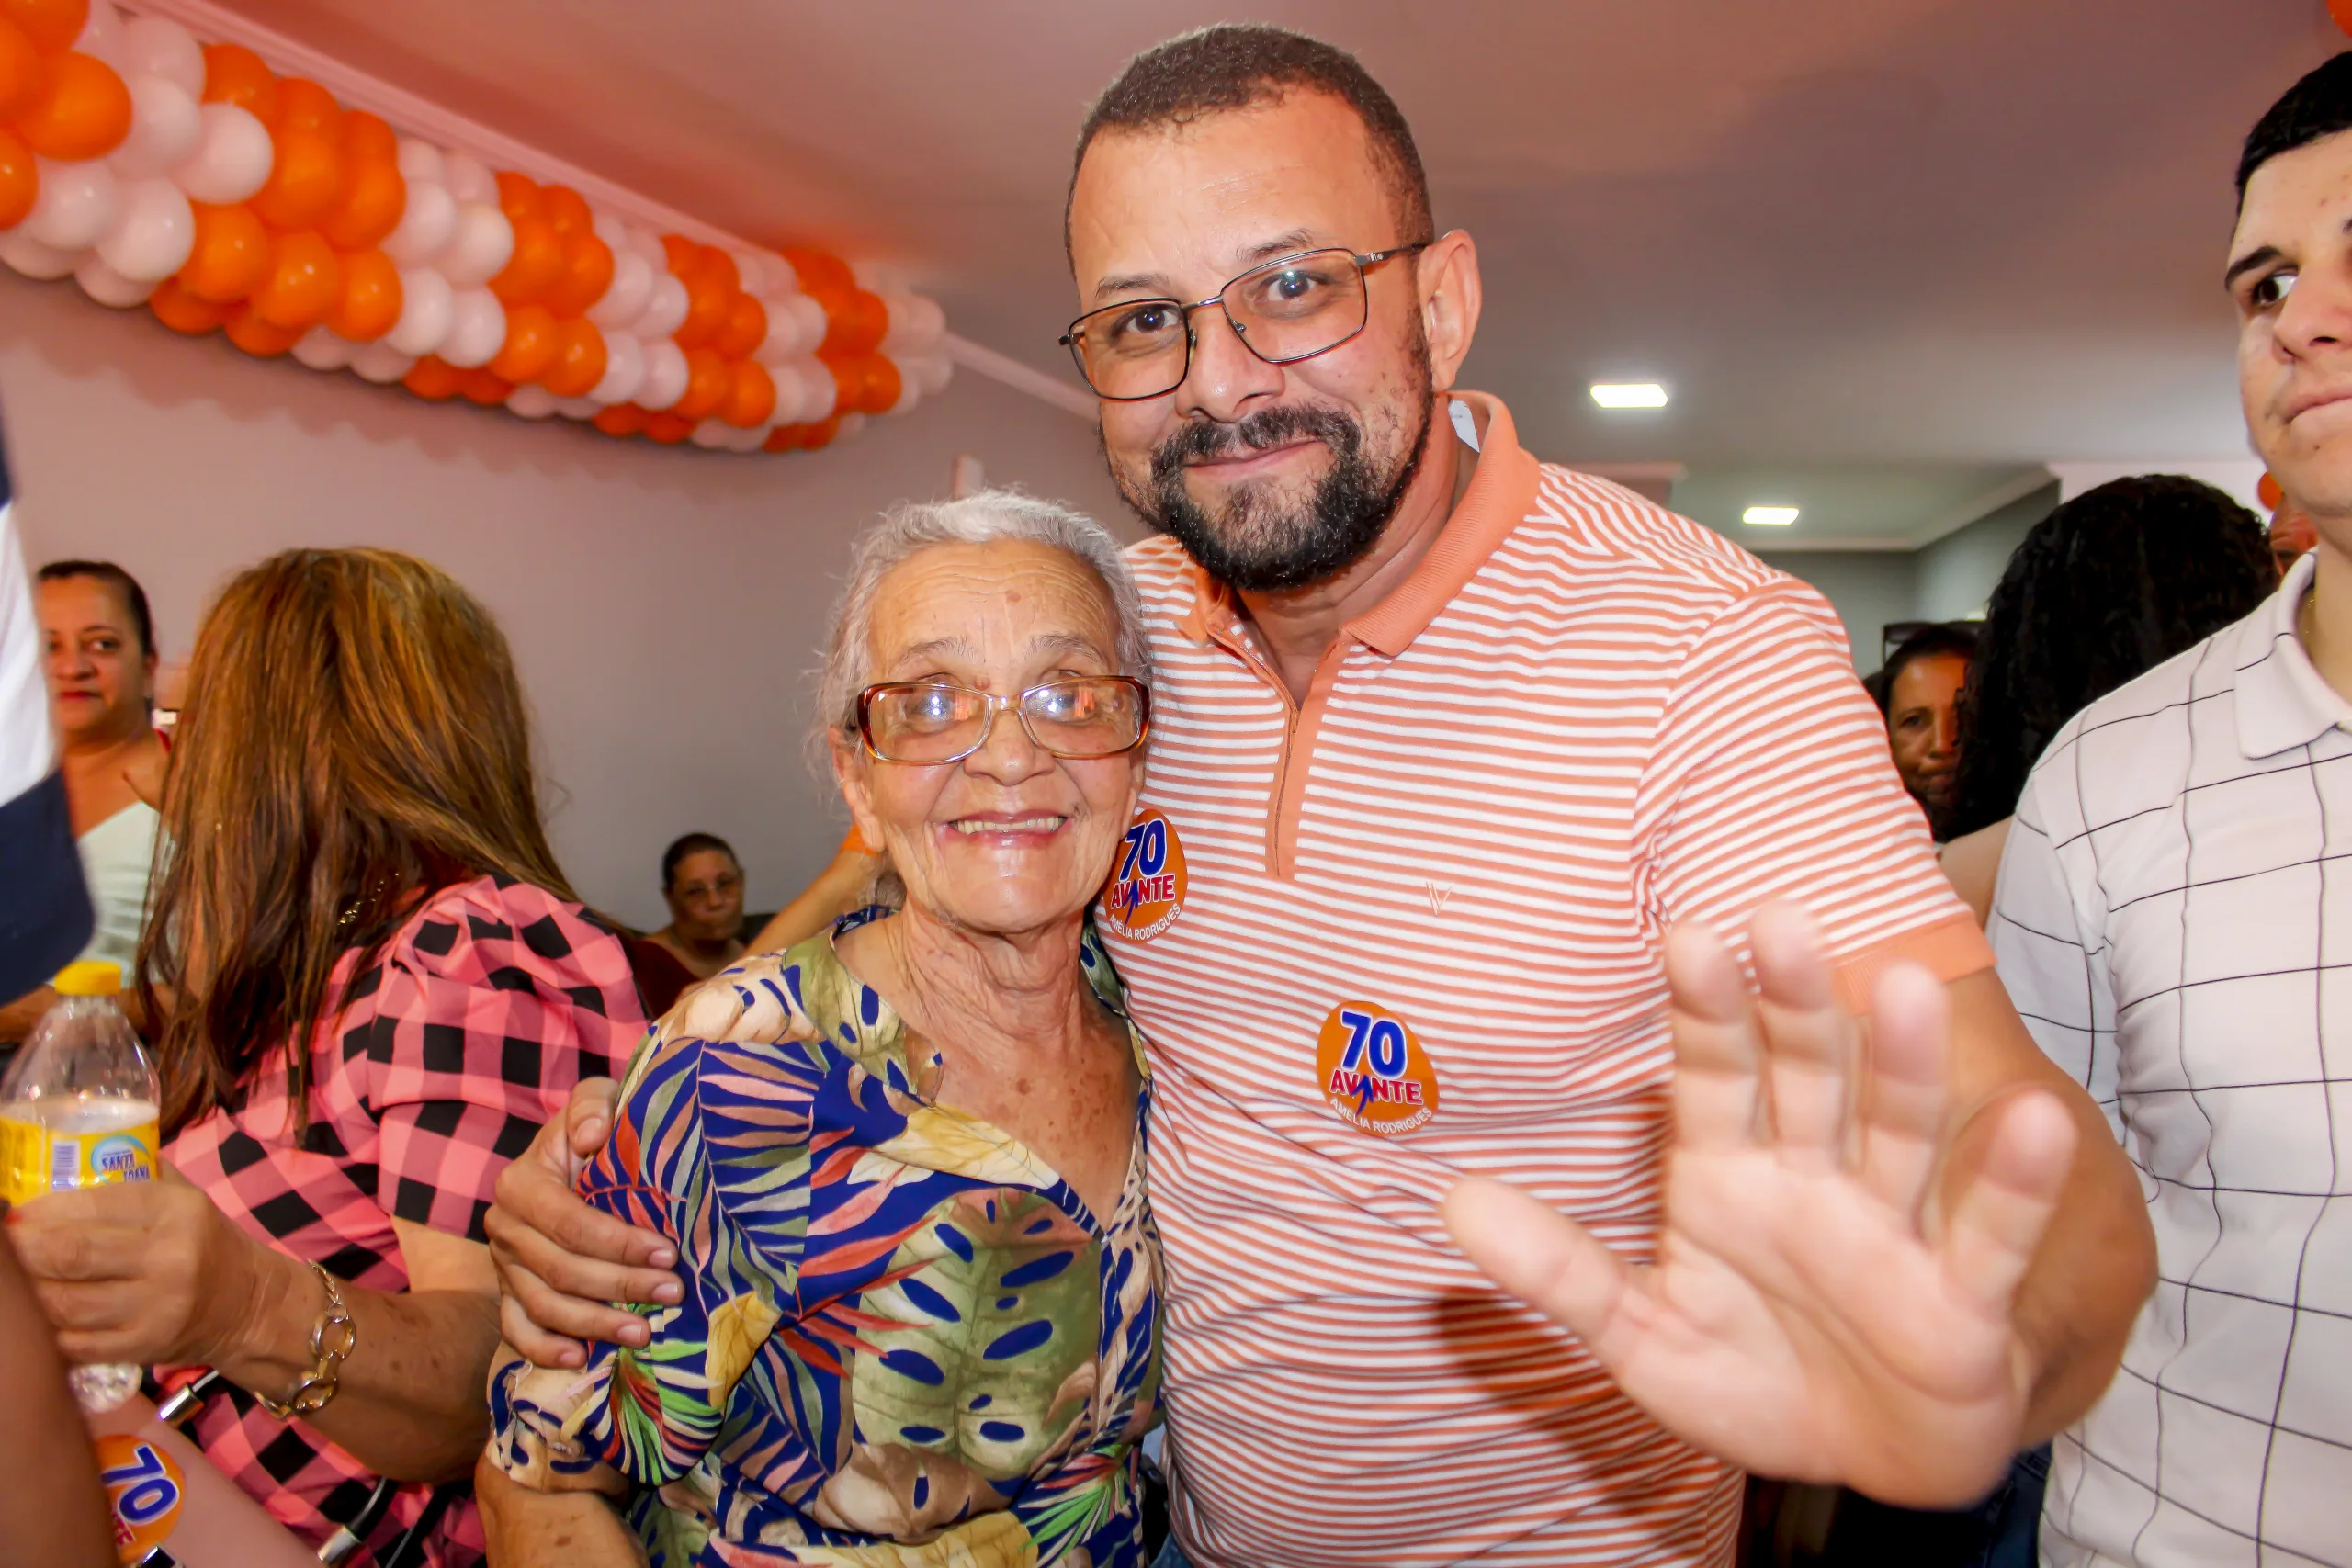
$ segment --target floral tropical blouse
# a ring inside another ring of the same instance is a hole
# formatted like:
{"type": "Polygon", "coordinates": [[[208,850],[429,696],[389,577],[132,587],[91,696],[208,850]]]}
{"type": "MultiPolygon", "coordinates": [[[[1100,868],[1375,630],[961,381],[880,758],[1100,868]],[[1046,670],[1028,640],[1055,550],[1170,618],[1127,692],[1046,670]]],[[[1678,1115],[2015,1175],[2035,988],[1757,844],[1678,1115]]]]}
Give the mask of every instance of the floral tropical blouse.
{"type": "MultiPolygon", "coordinates": [[[[621,1495],[657,1568],[786,1562],[858,1568],[1141,1567],[1136,1445],[1159,1417],[1159,1242],[1143,1192],[1145,1089],[1137,1106],[1136,1147],[1115,1213],[1100,1217],[1038,1156],[1003,1131],[919,1094],[901,1021],[836,958],[830,933],[747,962],[687,993],[636,1054],[613,1135],[579,1184],[592,1204],[673,1238],[686,1290],[682,1306],[639,1306],[652,1330],[646,1348],[594,1345],[586,1371],[543,1370],[512,1359],[492,1371],[493,1454],[510,1476],[542,1490],[591,1488],[621,1495]]],[[[1118,980],[1090,931],[1081,956],[1097,995],[1119,1010],[1118,980]]]]}

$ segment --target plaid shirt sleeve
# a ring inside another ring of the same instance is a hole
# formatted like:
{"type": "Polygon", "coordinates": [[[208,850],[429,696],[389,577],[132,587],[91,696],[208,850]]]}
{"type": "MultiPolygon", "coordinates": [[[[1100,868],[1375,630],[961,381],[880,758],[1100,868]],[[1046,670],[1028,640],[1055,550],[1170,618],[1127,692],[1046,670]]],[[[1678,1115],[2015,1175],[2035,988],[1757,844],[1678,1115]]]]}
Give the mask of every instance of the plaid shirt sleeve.
{"type": "Polygon", "coordinates": [[[621,938],[579,908],[538,887],[487,877],[438,893],[395,937],[383,960],[368,1040],[367,1105],[380,1127],[379,1201],[394,1217],[480,1242],[496,1177],[557,1113],[582,1077],[608,1076],[633,1048],[647,1024],[621,938]]]}

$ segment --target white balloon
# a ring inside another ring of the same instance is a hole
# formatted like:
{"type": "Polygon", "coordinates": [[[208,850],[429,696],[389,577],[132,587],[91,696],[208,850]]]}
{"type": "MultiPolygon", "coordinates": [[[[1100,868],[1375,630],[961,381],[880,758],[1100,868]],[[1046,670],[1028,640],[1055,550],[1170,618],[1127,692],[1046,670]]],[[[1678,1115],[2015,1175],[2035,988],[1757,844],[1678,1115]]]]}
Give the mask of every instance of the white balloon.
{"type": "Polygon", "coordinates": [[[74,51],[100,60],[120,72],[122,61],[123,23],[109,0],[90,0],[85,27],[71,46],[74,51]]]}
{"type": "Polygon", "coordinates": [[[39,194],[21,227],[29,236],[59,251],[81,251],[93,245],[111,229],[119,204],[119,183],[103,161],[58,162],[37,157],[39,194]]]}
{"type": "Polygon", "coordinates": [[[458,288],[471,288],[484,284],[503,271],[512,257],[514,240],[512,223],[495,205],[460,197],[458,203],[455,231],[446,248],[434,257],[434,263],[458,288]]]}
{"type": "Polygon", "coordinates": [[[861,413],[850,413],[842,417],[837,428],[834,439],[835,443],[851,440],[861,434],[867,423],[867,416],[861,413]]]}
{"type": "Polygon", "coordinates": [[[458,209],[454,199],[443,186],[418,177],[406,180],[406,201],[399,225],[381,242],[381,248],[396,262],[405,266],[424,264],[449,246],[458,225],[458,209]]]}
{"type": "Polygon", "coordinates": [[[955,364],[944,352],[938,352],[919,362],[919,377],[925,397],[934,397],[944,391],[954,375],[955,364]]]}
{"type": "Polygon", "coordinates": [[[403,378],[416,364],[415,357],[400,352],[381,339],[359,349],[350,362],[350,369],[363,378],[378,385],[387,385],[403,378]]]}
{"type": "Polygon", "coordinates": [[[556,404],[556,412],[568,419],[578,421],[592,420],[605,407],[591,397],[560,399],[556,404]]]}
{"type": "Polygon", "coordinates": [[[592,232],[617,255],[630,249],[628,227],[621,219],[602,209],[592,208],[592,232]]]}
{"type": "Polygon", "coordinates": [[[803,358],[791,366],[804,388],[804,396],[798,412],[798,423],[814,423],[829,417],[833,413],[838,396],[838,387],[830,370],[820,361],[813,358],[803,358]]]}
{"type": "Polygon", "coordinates": [[[118,48],[120,68],[127,76],[145,74],[159,77],[175,84],[193,99],[200,99],[205,86],[206,70],[201,46],[188,30],[176,22],[164,17],[147,16],[127,21],[118,48]]]}
{"type": "Polygon", "coordinates": [[[124,79],[132,105],[130,126],[123,141],[107,158],[117,173],[129,179],[164,175],[194,153],[201,139],[202,118],[198,100],[175,84],[160,76],[139,74],[124,79]]]}
{"type": "Polygon", "coordinates": [[[275,155],[270,134],[258,118],[239,106],[209,102],[199,106],[200,131],[197,147],[170,175],[191,199],[216,205],[242,202],[258,192],[269,179],[275,155]]]}
{"type": "Polygon", "coordinates": [[[830,321],[820,304],[806,293],[795,292],[780,301],[792,314],[798,333],[799,352],[803,355],[814,354],[822,344],[830,326],[830,321]]]}
{"type": "Polygon", "coordinates": [[[468,154],[451,152],[444,154],[444,183],[459,203],[479,202],[497,206],[498,193],[495,176],[486,164],[468,154]]]}
{"type": "Polygon", "coordinates": [[[921,400],[922,395],[919,378],[908,363],[896,362],[900,372],[901,390],[892,404],[881,412],[888,417],[897,417],[911,412],[921,400]]]}
{"type": "Polygon", "coordinates": [[[74,276],[86,294],[99,303],[118,309],[127,309],[144,303],[157,287],[156,281],[127,278],[95,254],[85,258],[74,270],[74,276]]]}
{"type": "Polygon", "coordinates": [[[735,428],[715,418],[707,418],[695,425],[689,438],[695,446],[707,449],[725,449],[734,433],[735,428]]]}
{"type": "Polygon", "coordinates": [[[765,336],[752,352],[752,358],[772,367],[785,364],[815,347],[814,344],[803,344],[798,316],[789,303],[791,295],[766,296],[762,301],[766,313],[767,328],[765,336]]]}
{"type": "Polygon", "coordinates": [[[669,409],[684,395],[690,381],[691,370],[683,350],[667,337],[643,343],[644,374],[633,400],[640,406],[654,412],[669,409]]]}
{"type": "Polygon", "coordinates": [[[504,404],[508,410],[526,419],[545,419],[556,412],[558,399],[542,386],[527,383],[514,388],[504,404]]]}
{"type": "Polygon", "coordinates": [[[605,292],[584,312],[588,321],[608,333],[624,330],[644,314],[655,282],[651,266],[632,251],[615,247],[613,278],[605,292]]]}
{"type": "Polygon", "coordinates": [[[636,395],[646,377],[648,354],[642,341],[628,333],[616,332],[605,335],[607,364],[604,377],[587,395],[588,400],[600,407],[627,402],[636,395]]]}
{"type": "Polygon", "coordinates": [[[893,356],[920,355],[939,342],[944,332],[944,312],[935,300],[917,295],[896,295],[886,298],[888,323],[881,350],[893,356]]]}
{"type": "Polygon", "coordinates": [[[24,276],[44,281],[59,279],[74,274],[83,258],[82,253],[60,250],[31,237],[20,227],[0,232],[0,261],[24,276]]]}
{"type": "Polygon", "coordinates": [[[799,370],[789,364],[770,367],[770,374],[776,389],[776,401],[771,416],[773,423],[780,424],[800,423],[800,406],[808,400],[808,391],[799,370]]]}
{"type": "Polygon", "coordinates": [[[662,268],[653,274],[645,308],[628,330],[646,339],[668,339],[684,323],[690,307],[688,293],[682,280],[662,268]]]}
{"type": "Polygon", "coordinates": [[[451,326],[436,353],[444,361],[458,368],[473,368],[489,363],[503,348],[506,331],[505,312],[500,301],[487,288],[470,288],[453,292],[451,326]]]}
{"type": "Polygon", "coordinates": [[[727,449],[738,453],[749,455],[759,451],[775,427],[773,422],[748,429],[737,429],[729,442],[727,449]]]}
{"type": "Polygon", "coordinates": [[[628,236],[631,248],[648,262],[657,274],[667,272],[668,263],[667,253],[658,234],[650,229],[640,225],[629,225],[628,236]]]}
{"type": "Polygon", "coordinates": [[[180,270],[187,264],[195,242],[195,218],[187,197],[173,181],[159,176],[123,183],[119,187],[114,223],[96,244],[96,254],[123,277],[156,283],[180,270]]]}
{"type": "Polygon", "coordinates": [[[308,367],[322,371],[339,370],[352,364],[361,351],[361,345],[342,337],[323,326],[313,326],[294,345],[290,353],[295,359],[308,367]]]}
{"type": "Polygon", "coordinates": [[[431,142],[412,136],[397,137],[396,165],[406,181],[447,185],[444,156],[439,148],[431,142]]]}
{"type": "Polygon", "coordinates": [[[446,276],[429,267],[413,266],[401,268],[402,307],[400,318],[383,340],[399,352],[419,356],[437,351],[450,335],[455,317],[455,292],[446,276]]]}

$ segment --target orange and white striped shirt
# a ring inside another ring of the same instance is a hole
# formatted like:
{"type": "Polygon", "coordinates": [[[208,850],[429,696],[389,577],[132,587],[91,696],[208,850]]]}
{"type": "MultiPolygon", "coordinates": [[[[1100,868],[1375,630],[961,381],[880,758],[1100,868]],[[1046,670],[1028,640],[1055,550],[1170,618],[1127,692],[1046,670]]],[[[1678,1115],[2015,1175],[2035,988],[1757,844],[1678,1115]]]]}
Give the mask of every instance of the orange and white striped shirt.
{"type": "Polygon", "coordinates": [[[1476,474],[1417,574],[1340,637],[1296,705],[1263,660],[1234,604],[1165,538],[1133,548],[1158,674],[1148,784],[1100,920],[1156,1054],[1149,1181],[1169,1263],[1167,1369],[1179,1539],[1200,1568],[1477,1563],[1729,1563],[1741,1491],[1736,1472],[1674,1439],[1623,1397],[1574,1338],[1495,1292],[1450,1243],[1435,1205],[1464,1174],[1503,1177],[1568,1211],[1631,1258],[1649,1257],[1659,1221],[1670,1057],[1659,942],[1670,922],[1694,919],[1735,934],[1765,899],[1796,897],[1827,928],[1849,1001],[1892,957],[1917,958],[1949,978],[1990,965],[1985,942],[1937,869],[1924,821],[1894,775],[1880,716],[1857,684],[1837,619],[1818,595],[1708,531],[1604,481],[1535,462],[1495,400],[1463,394],[1486,428],[1476,474]]]}

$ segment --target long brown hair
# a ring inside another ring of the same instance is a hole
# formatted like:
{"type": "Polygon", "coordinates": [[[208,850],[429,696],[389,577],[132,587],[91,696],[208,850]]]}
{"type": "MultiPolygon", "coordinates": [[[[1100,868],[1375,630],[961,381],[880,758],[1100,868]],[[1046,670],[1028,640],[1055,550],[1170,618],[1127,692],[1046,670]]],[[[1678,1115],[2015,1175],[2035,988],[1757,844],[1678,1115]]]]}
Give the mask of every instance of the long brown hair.
{"type": "Polygon", "coordinates": [[[310,1044],[337,958],[356,947],[364,970],[424,895],[487,873],[534,885],[576,901],[550,851],[538,812],[526,711],[507,644],[488,612],[445,571],[409,556],[379,549],[300,550],[277,554],[232,580],[210,609],[198,637],[163,809],[169,847],[139,962],[152,1017],[160,1019],[164,1125],[174,1130],[221,1105],[283,1044],[297,1133],[307,1122],[310,1044]]]}

